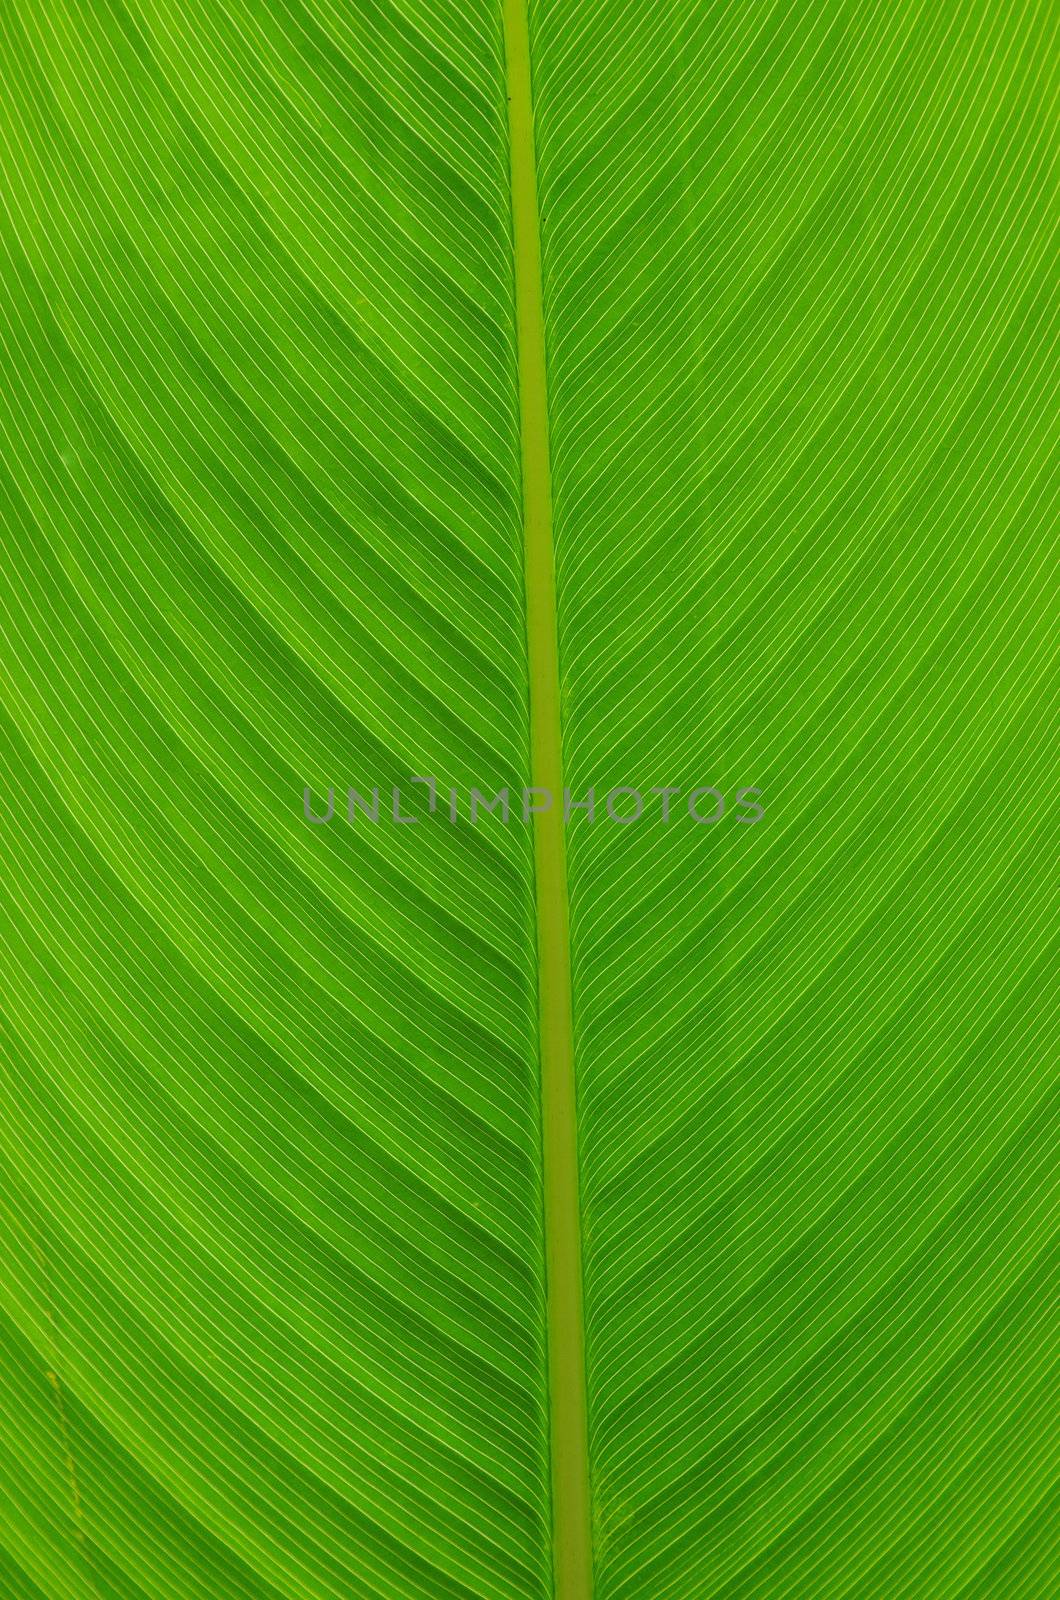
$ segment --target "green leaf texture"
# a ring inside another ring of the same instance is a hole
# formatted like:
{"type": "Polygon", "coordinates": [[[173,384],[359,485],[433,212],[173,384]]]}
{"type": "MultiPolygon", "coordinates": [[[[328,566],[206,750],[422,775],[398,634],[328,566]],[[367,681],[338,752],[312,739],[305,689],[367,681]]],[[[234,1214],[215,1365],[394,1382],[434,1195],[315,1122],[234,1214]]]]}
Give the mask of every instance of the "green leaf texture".
{"type": "Polygon", "coordinates": [[[530,0],[534,141],[521,135],[508,0],[0,0],[0,894],[0,1600],[1049,1600],[1060,1591],[1058,1036],[1057,125],[1060,12],[1046,0],[819,0],[530,0]],[[555,1294],[556,1187],[547,1160],[549,1039],[574,1053],[581,1315],[555,1294]],[[542,720],[562,743],[563,783],[597,805],[555,832],[568,890],[558,933],[540,915],[543,833],[517,820],[521,788],[539,780],[542,720]],[[554,1363],[572,1349],[587,1402],[591,1524],[575,1531],[592,1578],[570,1578],[554,1499],[566,1410],[554,1363]],[[527,545],[531,506],[554,550],[558,681],[546,681],[527,545]],[[540,437],[528,439],[527,283],[544,314],[540,437]],[[513,791],[513,821],[467,819],[469,788],[513,791]],[[515,169],[536,173],[536,252],[528,266],[515,169]],[[381,791],[381,821],[344,818],[348,787],[381,791]],[[726,798],[717,824],[689,817],[688,792],[712,786],[726,798]],[[647,797],[635,823],[607,816],[615,787],[647,797]],[[572,1024],[548,974],[568,962],[567,903],[572,1024]],[[740,822],[739,789],[760,791],[762,821],[740,822]]]}

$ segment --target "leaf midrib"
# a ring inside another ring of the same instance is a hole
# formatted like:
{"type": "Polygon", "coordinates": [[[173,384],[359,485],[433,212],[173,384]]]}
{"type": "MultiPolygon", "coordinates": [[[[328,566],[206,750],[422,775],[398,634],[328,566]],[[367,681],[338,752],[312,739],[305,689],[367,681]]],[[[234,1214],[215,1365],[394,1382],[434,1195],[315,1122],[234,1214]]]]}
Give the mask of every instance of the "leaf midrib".
{"type": "Polygon", "coordinates": [[[527,640],[530,693],[531,784],[551,794],[552,806],[536,816],[534,825],[544,1217],[546,1263],[548,1368],[555,1600],[591,1600],[592,1573],[577,1134],[567,886],[564,833],[560,690],[544,321],[527,0],[504,0],[503,15],[510,135],[520,411],[527,640]]]}

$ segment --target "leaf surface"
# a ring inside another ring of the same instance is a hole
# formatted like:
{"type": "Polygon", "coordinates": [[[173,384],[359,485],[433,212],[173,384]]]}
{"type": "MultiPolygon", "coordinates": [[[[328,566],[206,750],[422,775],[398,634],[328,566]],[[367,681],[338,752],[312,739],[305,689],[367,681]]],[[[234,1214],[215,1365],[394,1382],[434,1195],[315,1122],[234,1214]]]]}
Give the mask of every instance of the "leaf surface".
{"type": "Polygon", "coordinates": [[[1055,348],[1057,13],[1046,5],[587,4],[587,0],[181,0],[41,0],[0,10],[0,438],[3,917],[0,929],[0,1594],[23,1600],[627,1600],[1043,1599],[1056,1589],[1057,673],[1055,348]],[[547,783],[586,808],[521,821],[523,786],[547,783]],[[510,793],[511,817],[469,815],[470,790],[510,793]]]}

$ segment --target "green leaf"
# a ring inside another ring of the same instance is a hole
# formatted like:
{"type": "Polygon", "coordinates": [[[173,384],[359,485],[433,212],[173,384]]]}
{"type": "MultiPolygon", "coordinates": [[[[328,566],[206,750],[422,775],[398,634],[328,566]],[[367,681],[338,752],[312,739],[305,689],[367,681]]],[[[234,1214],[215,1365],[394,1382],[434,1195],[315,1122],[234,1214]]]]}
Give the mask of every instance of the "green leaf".
{"type": "Polygon", "coordinates": [[[1056,205],[1057,13],[1049,6],[782,4],[560,0],[34,0],[0,9],[0,688],[0,1239],[0,1596],[28,1600],[1045,1600],[1057,1585],[1057,961],[1056,205]],[[470,792],[509,793],[512,814],[470,816],[470,792]],[[553,808],[523,821],[523,788],[553,790],[553,808]]]}

